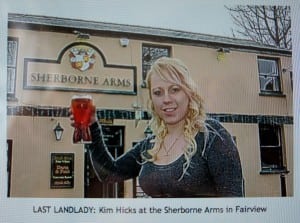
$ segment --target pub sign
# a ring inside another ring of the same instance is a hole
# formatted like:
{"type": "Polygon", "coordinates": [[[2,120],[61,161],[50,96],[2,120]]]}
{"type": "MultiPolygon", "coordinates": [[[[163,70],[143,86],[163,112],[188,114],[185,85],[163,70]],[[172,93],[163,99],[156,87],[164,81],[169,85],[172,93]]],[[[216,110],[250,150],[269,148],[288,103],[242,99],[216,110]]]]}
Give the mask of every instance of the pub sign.
{"type": "Polygon", "coordinates": [[[74,188],[74,153],[51,153],[51,189],[68,188],[74,188]]]}

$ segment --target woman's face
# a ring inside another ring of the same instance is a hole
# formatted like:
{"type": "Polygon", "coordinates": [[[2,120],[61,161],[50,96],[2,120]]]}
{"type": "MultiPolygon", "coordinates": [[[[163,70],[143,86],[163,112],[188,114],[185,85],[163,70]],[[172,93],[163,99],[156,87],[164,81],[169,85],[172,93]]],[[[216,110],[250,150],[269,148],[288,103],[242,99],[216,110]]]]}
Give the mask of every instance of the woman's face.
{"type": "Polygon", "coordinates": [[[178,85],[162,79],[161,80],[160,76],[154,73],[150,78],[151,86],[150,92],[155,112],[157,113],[160,118],[164,120],[167,125],[175,125],[181,122],[183,122],[188,111],[189,100],[188,96],[182,88],[178,85]]]}

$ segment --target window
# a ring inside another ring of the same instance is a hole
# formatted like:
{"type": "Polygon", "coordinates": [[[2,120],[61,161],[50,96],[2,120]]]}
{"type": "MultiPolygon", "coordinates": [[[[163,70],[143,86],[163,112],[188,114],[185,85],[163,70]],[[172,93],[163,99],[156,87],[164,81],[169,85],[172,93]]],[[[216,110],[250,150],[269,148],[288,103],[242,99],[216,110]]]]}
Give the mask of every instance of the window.
{"type": "Polygon", "coordinates": [[[11,139],[7,139],[7,177],[8,175],[7,180],[7,197],[10,197],[11,196],[10,192],[11,186],[11,177],[12,161],[12,149],[13,141],[11,139]]]}
{"type": "Polygon", "coordinates": [[[259,124],[259,130],[260,146],[261,160],[261,164],[262,172],[269,172],[284,171],[285,169],[283,165],[282,139],[281,126],[277,125],[267,124],[259,124]]]}
{"type": "Polygon", "coordinates": [[[290,71],[290,76],[291,88],[293,91],[293,73],[294,72],[290,71]]]}
{"type": "Polygon", "coordinates": [[[258,58],[258,69],[259,73],[260,89],[262,93],[281,93],[280,80],[278,64],[278,60],[274,59],[258,58]]]}
{"type": "Polygon", "coordinates": [[[168,57],[170,56],[170,47],[157,46],[153,45],[146,45],[146,44],[142,46],[142,79],[145,84],[145,82],[147,73],[149,70],[154,61],[161,57],[165,56],[168,57]]]}
{"type": "Polygon", "coordinates": [[[7,56],[7,95],[8,99],[12,99],[15,98],[16,78],[17,59],[18,43],[18,38],[8,37],[7,56]]]}

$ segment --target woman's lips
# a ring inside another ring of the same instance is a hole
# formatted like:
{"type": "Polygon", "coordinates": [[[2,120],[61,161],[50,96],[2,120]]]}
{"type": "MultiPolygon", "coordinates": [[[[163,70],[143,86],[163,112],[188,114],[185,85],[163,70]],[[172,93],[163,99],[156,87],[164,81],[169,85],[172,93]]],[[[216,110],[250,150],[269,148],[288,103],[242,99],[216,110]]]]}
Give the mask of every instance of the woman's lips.
{"type": "Polygon", "coordinates": [[[175,108],[165,108],[161,110],[165,111],[163,112],[167,114],[172,113],[177,109],[175,108]]]}

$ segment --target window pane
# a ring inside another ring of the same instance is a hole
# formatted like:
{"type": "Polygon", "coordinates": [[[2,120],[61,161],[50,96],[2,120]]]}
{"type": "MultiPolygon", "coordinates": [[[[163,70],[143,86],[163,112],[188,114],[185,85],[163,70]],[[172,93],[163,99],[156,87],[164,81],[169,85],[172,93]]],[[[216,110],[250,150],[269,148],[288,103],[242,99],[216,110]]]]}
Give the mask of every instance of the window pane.
{"type": "Polygon", "coordinates": [[[277,68],[277,64],[275,60],[271,60],[259,59],[258,63],[259,67],[259,71],[260,75],[265,75],[278,76],[277,68]]]}
{"type": "Polygon", "coordinates": [[[280,137],[279,130],[280,130],[278,126],[265,124],[260,124],[259,127],[260,145],[263,146],[281,146],[280,144],[279,135],[280,137]]]}
{"type": "Polygon", "coordinates": [[[262,168],[272,168],[279,169],[282,167],[281,160],[282,159],[281,154],[281,147],[263,148],[262,146],[261,151],[261,156],[262,168]]]}
{"type": "Polygon", "coordinates": [[[265,76],[260,76],[260,86],[261,90],[268,91],[279,91],[279,82],[278,78],[271,77],[265,76]]]}
{"type": "Polygon", "coordinates": [[[156,61],[159,58],[164,56],[168,57],[170,56],[170,52],[169,48],[165,47],[157,46],[150,46],[144,45],[142,48],[142,60],[143,80],[147,79],[146,78],[147,73],[151,67],[151,66],[155,60],[156,61]]]}
{"type": "Polygon", "coordinates": [[[8,41],[7,56],[7,65],[10,66],[16,67],[17,50],[17,41],[8,40],[10,41],[8,41]]]}
{"type": "Polygon", "coordinates": [[[7,71],[7,93],[10,94],[14,94],[15,92],[15,78],[16,74],[15,73],[15,69],[13,68],[8,68],[7,71]]]}

